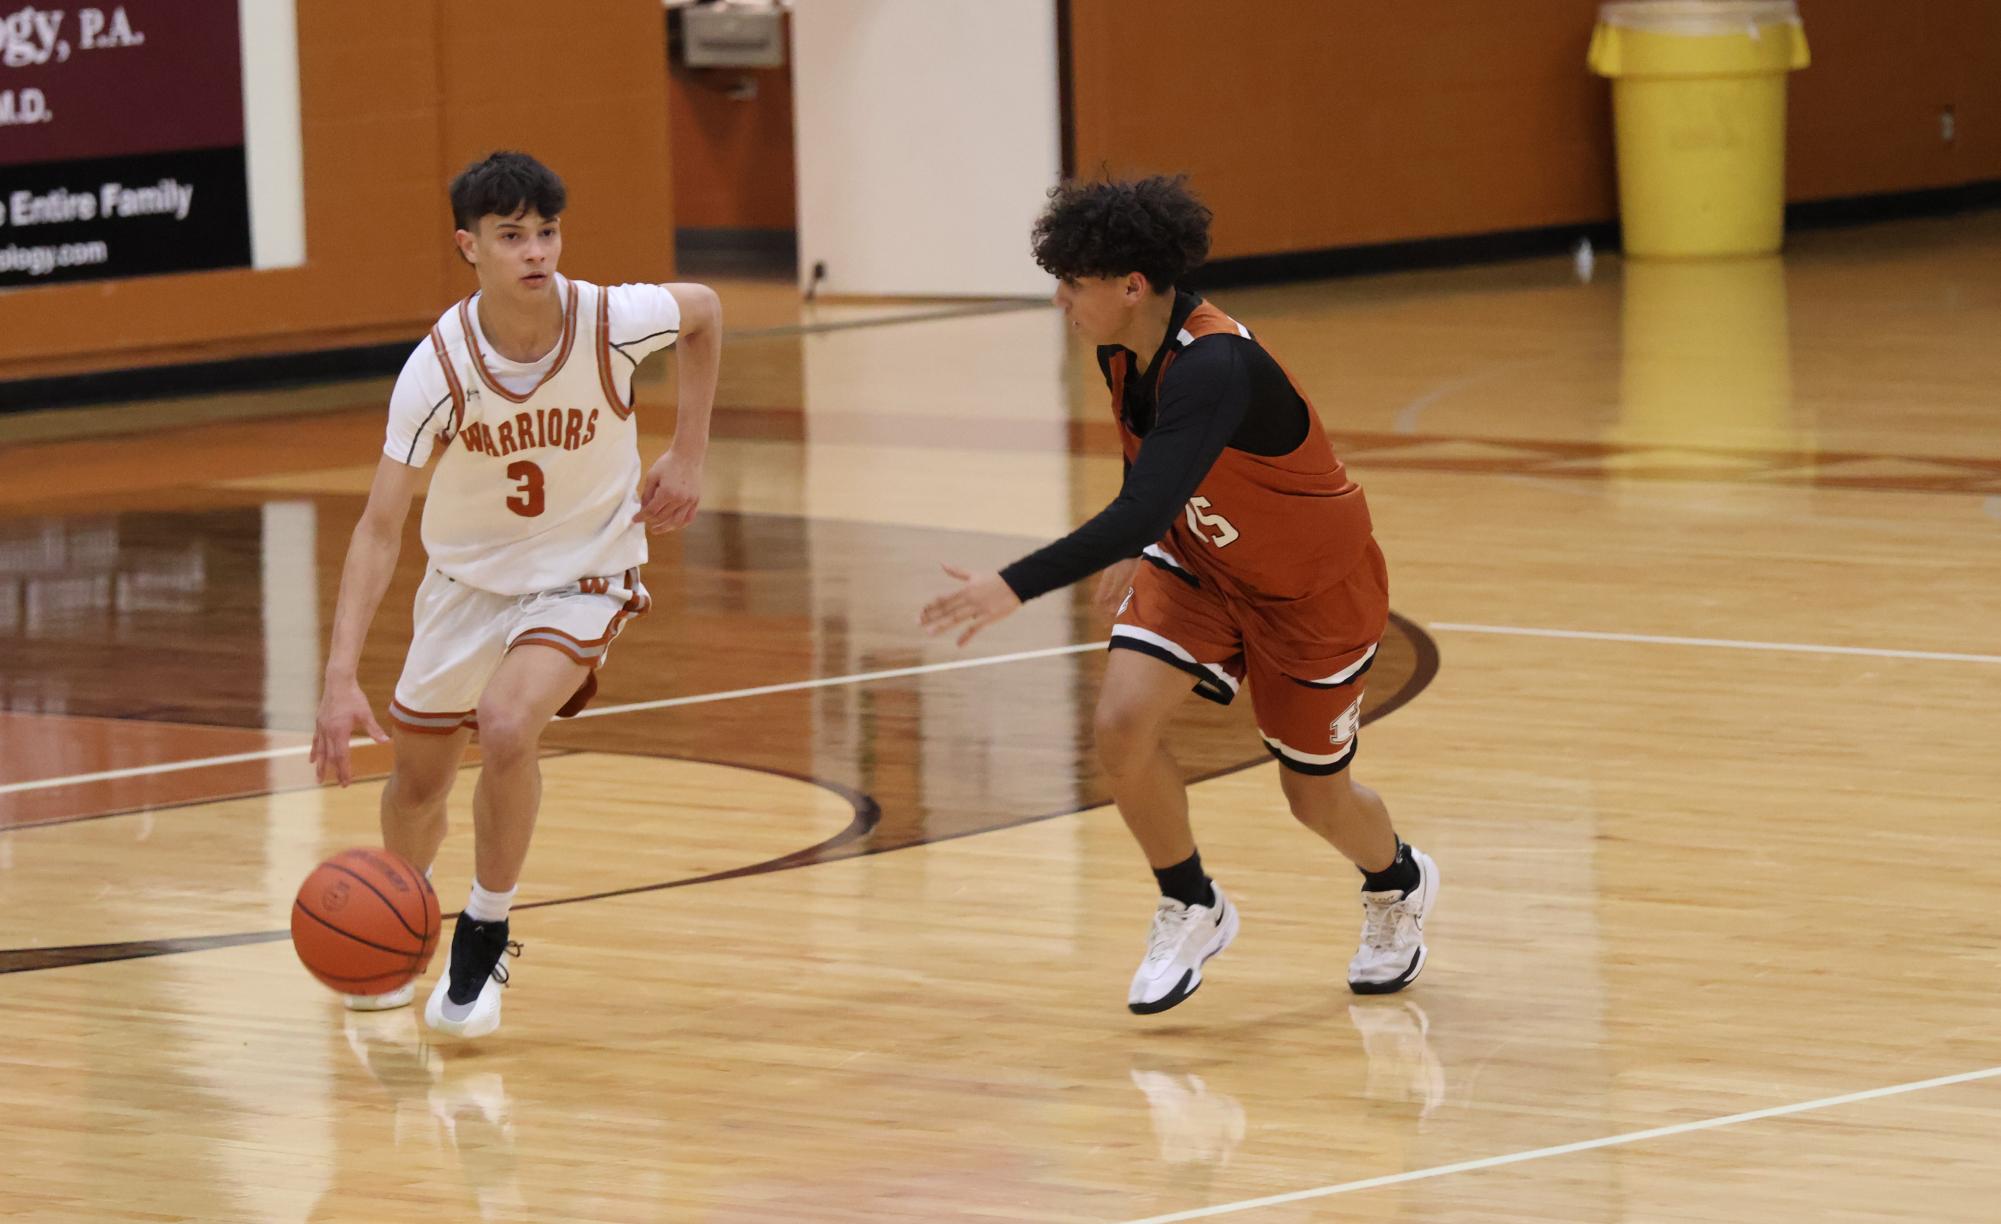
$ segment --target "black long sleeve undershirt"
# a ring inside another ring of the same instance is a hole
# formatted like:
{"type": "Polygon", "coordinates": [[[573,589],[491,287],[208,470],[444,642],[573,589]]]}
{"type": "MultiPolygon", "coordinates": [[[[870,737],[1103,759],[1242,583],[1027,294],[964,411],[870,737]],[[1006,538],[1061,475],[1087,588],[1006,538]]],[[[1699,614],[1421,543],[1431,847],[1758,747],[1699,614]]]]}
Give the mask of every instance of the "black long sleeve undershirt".
{"type": "Polygon", "coordinates": [[[1227,445],[1261,454],[1283,454],[1296,447],[1306,434],[1306,409],[1276,366],[1252,340],[1216,334],[1198,340],[1179,353],[1163,381],[1161,399],[1117,498],[1097,515],[1066,536],[1002,569],[1002,578],[1023,602],[1078,581],[1116,562],[1135,556],[1163,536],[1227,445]]]}

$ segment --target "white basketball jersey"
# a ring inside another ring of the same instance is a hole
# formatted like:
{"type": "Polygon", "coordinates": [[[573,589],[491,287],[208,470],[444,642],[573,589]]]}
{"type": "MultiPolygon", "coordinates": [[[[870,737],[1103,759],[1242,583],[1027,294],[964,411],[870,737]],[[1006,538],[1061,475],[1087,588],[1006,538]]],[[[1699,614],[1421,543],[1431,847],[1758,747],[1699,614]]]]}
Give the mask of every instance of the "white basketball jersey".
{"type": "Polygon", "coordinates": [[[631,401],[630,376],[616,377],[608,336],[608,294],[601,286],[559,278],[565,306],[564,329],[552,365],[541,381],[522,395],[509,391],[490,373],[469,297],[440,318],[429,341],[445,375],[453,418],[427,494],[421,534],[432,564],[448,577],[489,592],[513,595],[545,591],[588,577],[620,574],[648,559],[645,529],[633,520],[642,470],[631,401]]]}

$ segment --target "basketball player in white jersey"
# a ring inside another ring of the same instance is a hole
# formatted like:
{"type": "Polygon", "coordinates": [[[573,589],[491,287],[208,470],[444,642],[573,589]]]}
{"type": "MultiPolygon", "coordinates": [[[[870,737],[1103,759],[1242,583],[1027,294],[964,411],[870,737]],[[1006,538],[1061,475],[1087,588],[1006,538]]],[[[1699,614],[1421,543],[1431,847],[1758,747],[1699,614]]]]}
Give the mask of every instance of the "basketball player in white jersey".
{"type": "MultiPolygon", "coordinates": [[[[550,719],[580,711],[596,689],[595,673],[624,624],[650,606],[638,569],[647,558],[647,532],[679,529],[696,514],[720,356],[720,306],[713,290],[698,284],[596,286],[558,274],[565,189],[553,172],[523,153],[500,152],[468,167],[450,186],[458,249],[477,274],[478,292],[446,312],[408,360],[393,390],[385,448],[346,557],[312,752],[318,777],[350,782],[349,740],[359,728],[394,747],[394,766],[380,806],[385,846],[428,872],[446,832],[446,801],[473,730],[481,737],[482,767],[474,793],[475,879],[424,1017],[430,1027],[468,1038],[496,1030],[510,944],[508,920],[540,800],[539,739],[550,719]],[[415,602],[413,639],[389,709],[393,735],[385,735],[356,680],[362,642],[394,570],[409,506],[432,459],[437,461],[421,521],[428,568],[415,602]],[[680,341],[678,430],[670,450],[643,472],[633,414],[633,375],[643,358],[680,341]]],[[[349,1007],[372,1011],[411,1002],[415,983],[385,996],[349,996],[349,1007]]]]}

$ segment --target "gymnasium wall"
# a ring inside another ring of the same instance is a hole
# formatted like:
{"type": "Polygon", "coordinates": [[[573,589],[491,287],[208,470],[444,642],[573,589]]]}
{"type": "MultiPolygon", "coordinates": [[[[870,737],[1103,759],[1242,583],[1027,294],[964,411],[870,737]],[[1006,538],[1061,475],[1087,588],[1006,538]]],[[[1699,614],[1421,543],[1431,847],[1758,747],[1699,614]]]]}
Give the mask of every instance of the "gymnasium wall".
{"type": "MultiPolygon", "coordinates": [[[[470,282],[450,251],[442,184],[473,155],[499,145],[528,146],[554,163],[574,188],[566,269],[596,279],[670,276],[673,225],[784,228],[794,224],[788,72],[760,73],[760,99],[744,105],[669,74],[657,0],[592,0],[588,24],[525,0],[296,0],[308,261],[298,269],[229,271],[44,287],[0,295],[0,381],[106,368],[397,341],[413,336],[470,282]],[[700,142],[668,170],[671,131],[700,142]]],[[[1368,0],[1258,0],[1222,11],[1206,0],[1059,0],[1069,25],[1074,163],[1079,171],[1189,170],[1218,211],[1217,256],[1263,254],[1611,220],[1616,211],[1608,87],[1582,67],[1597,0],[1438,0],[1418,11],[1368,0]]],[[[1800,202],[2001,180],[2001,4],[1988,0],[1800,0],[1815,64],[1792,78],[1788,194],[1800,202]],[[1939,111],[1952,107],[1957,139],[1940,140],[1939,111]]],[[[949,87],[982,48],[938,43],[925,70],[949,87]]],[[[979,148],[985,141],[927,141],[933,158],[979,148]]],[[[853,193],[854,175],[829,171],[835,191],[853,193]]]]}
{"type": "Polygon", "coordinates": [[[296,0],[306,220],[306,264],[270,271],[239,270],[51,286],[0,295],[0,380],[109,368],[416,339],[443,308],[471,287],[471,276],[452,250],[445,184],[467,161],[496,147],[523,147],[552,163],[570,187],[564,270],[588,279],[667,279],[672,267],[664,20],[659,0],[591,0],[589,21],[577,20],[563,7],[523,0],[296,0]]]}
{"type": "Polygon", "coordinates": [[[1801,8],[1815,65],[1791,78],[1788,189],[1791,199],[1803,201],[1951,186],[2001,179],[2001,4],[1990,0],[1905,0],[1895,5],[1873,0],[1804,0],[1801,8]],[[1951,106],[1957,138],[1950,145],[1940,138],[1939,111],[1951,106]]]}
{"type": "MultiPolygon", "coordinates": [[[[1277,253],[1612,220],[1617,212],[1608,86],[1583,68],[1598,0],[1437,0],[1421,9],[1362,0],[1264,0],[1231,9],[1227,21],[1208,0],[1070,0],[1074,165],[1078,173],[1186,170],[1216,210],[1216,257],[1277,253]]],[[[1792,78],[1788,188],[1795,201],[1895,192],[2001,179],[2001,6],[1986,0],[1802,0],[1800,5],[1815,65],[1792,78]],[[1942,142],[1937,112],[1954,106],[1958,141],[1942,142]]]]}

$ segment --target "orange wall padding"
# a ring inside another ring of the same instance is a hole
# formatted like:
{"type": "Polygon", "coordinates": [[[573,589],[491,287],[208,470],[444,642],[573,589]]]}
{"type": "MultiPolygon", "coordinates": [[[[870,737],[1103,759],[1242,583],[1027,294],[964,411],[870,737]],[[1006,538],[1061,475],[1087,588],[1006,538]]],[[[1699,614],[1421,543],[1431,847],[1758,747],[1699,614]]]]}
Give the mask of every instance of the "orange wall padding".
{"type": "Polygon", "coordinates": [[[693,69],[675,66],[668,84],[676,225],[685,228],[793,230],[796,225],[796,162],[791,67],[747,70],[693,69]]]}
{"type": "MultiPolygon", "coordinates": [[[[1266,0],[1223,6],[1208,0],[1070,0],[1074,159],[1078,174],[1186,171],[1216,211],[1215,256],[1267,254],[1611,220],[1617,214],[1609,87],[1584,67],[1597,0],[1438,0],[1418,7],[1367,0],[1266,0]]],[[[2001,6],[1982,0],[1802,0],[1800,6],[1815,64],[1792,78],[1788,185],[1795,200],[1904,191],[2001,178],[2001,6]],[[1956,107],[1960,139],[1950,147],[1939,139],[1937,110],[1948,103],[1956,107]]]]}

